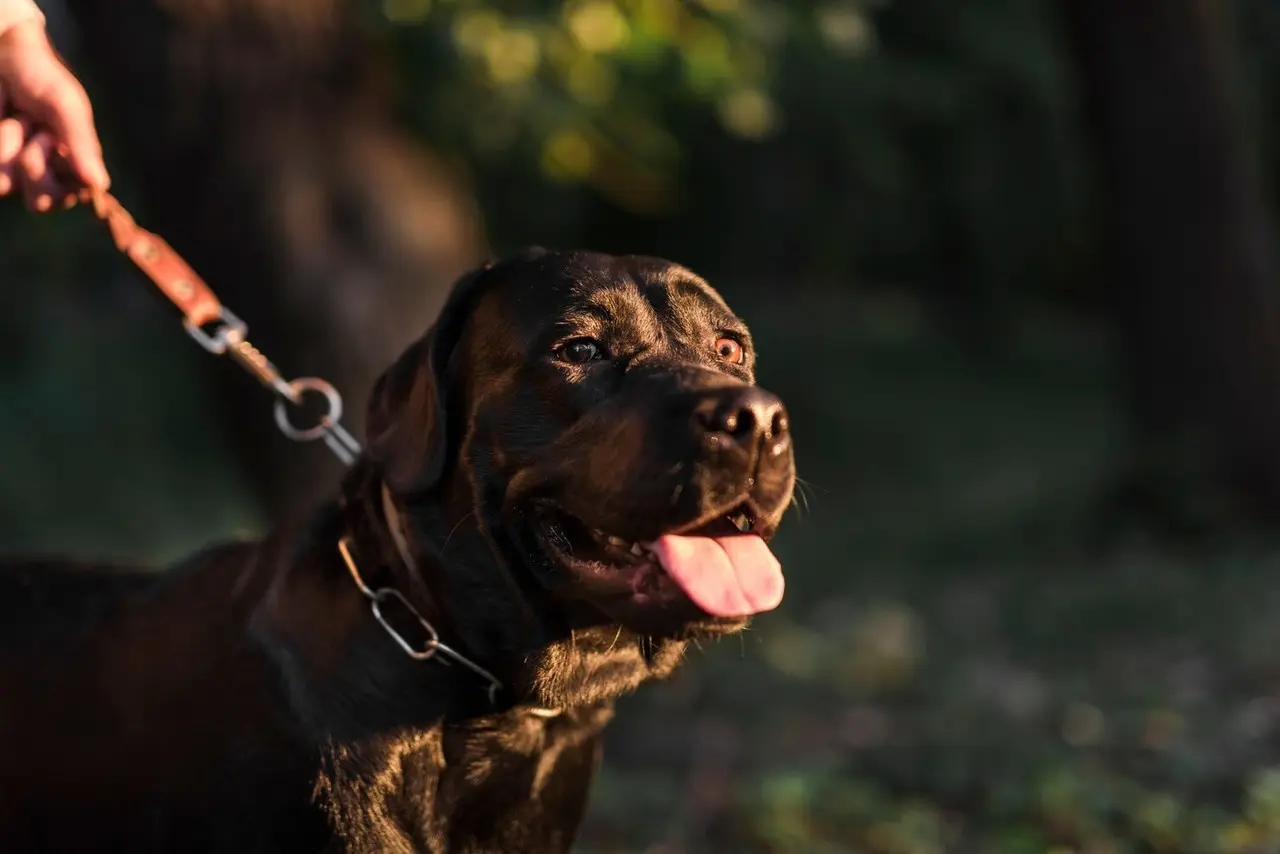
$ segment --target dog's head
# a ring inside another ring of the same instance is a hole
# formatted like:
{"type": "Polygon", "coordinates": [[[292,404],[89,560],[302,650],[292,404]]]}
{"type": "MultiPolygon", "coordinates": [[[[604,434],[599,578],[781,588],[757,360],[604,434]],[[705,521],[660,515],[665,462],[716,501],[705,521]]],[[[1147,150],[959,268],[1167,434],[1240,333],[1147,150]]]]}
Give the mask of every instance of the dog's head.
{"type": "Polygon", "coordinates": [[[655,258],[532,251],[468,274],[456,285],[436,324],[377,383],[369,418],[369,455],[394,493],[407,503],[449,506],[448,525],[475,526],[522,589],[644,635],[670,638],[740,629],[750,615],[777,607],[784,588],[781,570],[768,545],[792,496],[794,464],[786,413],[779,399],[754,384],[755,351],[747,327],[706,282],[682,267],[655,258]]]}

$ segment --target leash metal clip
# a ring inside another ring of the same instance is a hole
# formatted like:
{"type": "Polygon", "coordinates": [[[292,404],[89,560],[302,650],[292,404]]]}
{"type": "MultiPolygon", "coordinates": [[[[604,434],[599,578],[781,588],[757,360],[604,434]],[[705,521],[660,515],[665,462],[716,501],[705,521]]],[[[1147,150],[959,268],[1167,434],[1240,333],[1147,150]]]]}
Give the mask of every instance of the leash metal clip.
{"type": "Polygon", "coordinates": [[[346,465],[352,465],[361,452],[360,445],[340,423],[343,410],[341,395],[331,383],[319,378],[309,377],[286,381],[271,361],[247,339],[248,325],[225,306],[219,306],[216,329],[211,333],[187,318],[183,320],[184,328],[193,339],[211,354],[230,356],[277,396],[274,413],[277,426],[286,437],[296,442],[308,442],[321,438],[338,459],[346,465]],[[288,419],[287,404],[300,405],[305,392],[315,392],[324,395],[328,409],[313,427],[299,429],[288,419]]]}
{"type": "Polygon", "coordinates": [[[220,324],[212,334],[207,332],[188,317],[183,318],[183,325],[188,334],[209,353],[216,355],[223,355],[231,344],[233,338],[238,337],[241,341],[247,333],[247,325],[227,307],[220,305],[216,321],[220,324]]]}
{"type": "Polygon", "coordinates": [[[360,454],[361,447],[340,422],[343,410],[342,397],[330,382],[314,377],[305,377],[286,383],[287,393],[276,389],[281,398],[276,401],[274,412],[276,423],[280,431],[289,439],[300,442],[322,439],[330,450],[346,465],[351,465],[360,454]],[[300,404],[304,392],[322,393],[329,408],[314,427],[303,429],[296,428],[289,420],[286,403],[300,404]]]}
{"type": "Polygon", "coordinates": [[[247,339],[248,325],[221,303],[205,282],[165,240],[141,227],[112,195],[85,189],[80,192],[81,200],[92,203],[95,215],[108,225],[117,247],[183,312],[183,325],[190,337],[211,354],[229,356],[276,395],[275,418],[278,428],[291,440],[302,442],[323,439],[328,448],[346,465],[352,465],[361,452],[360,444],[339,424],[342,412],[341,397],[332,385],[318,378],[303,378],[287,382],[267,357],[247,339]],[[289,420],[285,404],[300,405],[304,392],[320,392],[327,400],[328,410],[312,428],[298,429],[289,420]]]}

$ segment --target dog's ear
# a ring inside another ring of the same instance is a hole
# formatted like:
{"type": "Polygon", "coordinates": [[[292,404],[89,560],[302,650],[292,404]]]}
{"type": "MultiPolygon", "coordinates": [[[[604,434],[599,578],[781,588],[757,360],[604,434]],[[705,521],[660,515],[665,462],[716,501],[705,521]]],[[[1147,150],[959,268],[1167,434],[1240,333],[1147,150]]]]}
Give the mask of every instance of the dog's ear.
{"type": "Polygon", "coordinates": [[[448,436],[447,386],[450,359],[462,334],[473,300],[476,284],[493,265],[485,265],[460,277],[455,284],[435,323],[425,334],[407,349],[375,383],[367,415],[367,456],[379,468],[388,485],[399,494],[419,494],[429,491],[443,476],[448,460],[448,446],[453,437],[448,436]]]}

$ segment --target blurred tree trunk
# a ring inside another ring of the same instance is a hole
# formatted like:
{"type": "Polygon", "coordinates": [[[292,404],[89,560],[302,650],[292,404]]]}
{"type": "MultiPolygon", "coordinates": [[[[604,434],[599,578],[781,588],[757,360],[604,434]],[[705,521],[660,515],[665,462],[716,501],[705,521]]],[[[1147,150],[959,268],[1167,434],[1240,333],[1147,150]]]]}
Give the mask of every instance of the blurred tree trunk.
{"type": "Polygon", "coordinates": [[[1234,496],[1267,522],[1280,521],[1280,338],[1277,334],[1274,231],[1261,192],[1256,158],[1234,105],[1233,66],[1224,5],[1210,0],[1060,0],[1082,88],[1086,121],[1101,165],[1108,245],[1108,288],[1118,325],[1129,398],[1142,458],[1163,466],[1171,455],[1184,464],[1191,449],[1203,447],[1234,496]]]}
{"type": "MultiPolygon", "coordinates": [[[[432,321],[448,285],[482,251],[480,228],[469,193],[392,121],[393,99],[375,46],[360,27],[354,2],[334,0],[66,0],[81,31],[80,48],[93,71],[95,105],[110,131],[110,161],[136,181],[137,195],[124,198],[145,225],[163,235],[201,272],[227,304],[250,324],[250,337],[290,377],[316,375],[334,382],[345,397],[347,423],[362,437],[365,402],[375,376],[432,321]]],[[[267,512],[275,516],[306,506],[334,484],[341,470],[321,443],[298,447],[276,432],[266,392],[226,360],[211,360],[211,388],[226,434],[267,512]]]]}

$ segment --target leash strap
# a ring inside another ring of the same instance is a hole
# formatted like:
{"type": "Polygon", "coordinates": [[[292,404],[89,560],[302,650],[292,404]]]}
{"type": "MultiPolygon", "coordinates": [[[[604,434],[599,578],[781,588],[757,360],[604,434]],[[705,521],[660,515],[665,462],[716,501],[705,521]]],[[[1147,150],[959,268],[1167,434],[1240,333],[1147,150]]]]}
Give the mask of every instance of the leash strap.
{"type": "Polygon", "coordinates": [[[195,327],[200,328],[223,317],[224,310],[218,299],[203,280],[162,238],[139,227],[133,218],[112,194],[86,191],[80,195],[84,201],[91,202],[96,216],[107,225],[117,248],[131,259],[174,304],[183,312],[185,321],[195,327]]]}
{"type": "Polygon", "coordinates": [[[322,439],[331,452],[346,465],[351,465],[361,452],[361,447],[342,425],[342,399],[335,387],[323,379],[310,376],[287,381],[270,360],[247,339],[248,326],[218,300],[211,288],[163,238],[140,227],[112,194],[84,189],[79,194],[82,201],[92,204],[95,215],[106,224],[118,249],[129,258],[183,314],[184,327],[190,336],[207,351],[215,355],[227,355],[276,395],[274,414],[277,426],[287,438],[301,443],[322,439]],[[323,396],[327,410],[312,427],[298,428],[289,418],[289,406],[300,406],[307,393],[323,396]]]}

